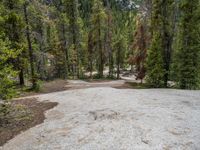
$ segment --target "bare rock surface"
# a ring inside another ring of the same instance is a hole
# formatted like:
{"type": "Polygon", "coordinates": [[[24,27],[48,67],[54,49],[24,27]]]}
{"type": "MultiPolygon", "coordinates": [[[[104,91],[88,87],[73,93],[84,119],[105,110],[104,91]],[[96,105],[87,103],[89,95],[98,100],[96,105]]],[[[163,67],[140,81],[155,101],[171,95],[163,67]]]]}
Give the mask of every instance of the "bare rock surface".
{"type": "Polygon", "coordinates": [[[109,87],[96,87],[90,88],[51,93],[37,96],[39,101],[43,101],[47,100],[60,103],[56,107],[46,112],[46,119],[43,123],[32,128],[20,134],[0,148],[2,150],[103,150],[130,150],[134,149],[139,150],[157,150],[155,149],[174,150],[180,149],[193,150],[200,149],[200,91],[185,91],[179,90],[157,89],[136,90],[128,89],[116,89],[109,87]]]}

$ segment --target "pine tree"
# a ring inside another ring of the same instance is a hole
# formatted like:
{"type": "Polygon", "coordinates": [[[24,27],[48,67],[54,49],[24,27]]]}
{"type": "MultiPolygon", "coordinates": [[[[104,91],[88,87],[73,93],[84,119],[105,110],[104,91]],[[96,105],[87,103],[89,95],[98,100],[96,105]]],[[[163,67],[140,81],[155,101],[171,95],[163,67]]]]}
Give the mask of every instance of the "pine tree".
{"type": "Polygon", "coordinates": [[[88,66],[90,73],[90,78],[92,78],[92,76],[94,68],[93,64],[94,62],[94,45],[93,34],[91,30],[88,34],[88,41],[87,45],[88,51],[88,66]]]}
{"type": "Polygon", "coordinates": [[[10,49],[11,45],[11,43],[8,39],[5,33],[6,33],[5,25],[5,21],[7,21],[1,16],[4,16],[5,9],[1,1],[0,3],[0,99],[8,99],[13,97],[15,93],[14,88],[14,83],[13,78],[16,78],[16,71],[14,71],[13,67],[13,63],[11,63],[11,60],[16,59],[16,58],[19,54],[20,51],[16,51],[15,49],[10,49]]]}
{"type": "Polygon", "coordinates": [[[79,79],[80,67],[80,62],[79,58],[80,50],[80,20],[78,6],[78,0],[65,0],[65,1],[67,12],[68,17],[69,21],[69,26],[70,40],[70,44],[69,48],[74,51],[73,54],[76,54],[73,56],[76,56],[75,60],[74,60],[72,65],[73,75],[75,78],[75,72],[76,74],[76,75],[79,79]],[[72,48],[74,49],[71,49],[72,48]]]}
{"type": "Polygon", "coordinates": [[[37,83],[37,77],[36,75],[34,61],[35,63],[34,59],[33,46],[32,47],[31,34],[29,20],[28,15],[28,11],[27,7],[29,6],[29,2],[27,1],[25,1],[23,5],[24,15],[26,27],[26,36],[28,45],[29,59],[30,66],[31,70],[31,77],[32,89],[35,90],[38,88],[37,83]]]}
{"type": "Polygon", "coordinates": [[[141,14],[137,16],[136,21],[136,30],[134,36],[134,40],[132,48],[133,50],[133,54],[129,59],[129,63],[135,65],[137,74],[136,77],[136,79],[140,79],[142,80],[145,76],[146,72],[145,63],[147,52],[147,51],[149,44],[149,37],[150,39],[148,32],[148,24],[145,18],[145,16],[142,16],[141,14]]]}
{"type": "Polygon", "coordinates": [[[122,67],[125,56],[124,50],[125,50],[127,46],[127,42],[125,36],[124,37],[122,33],[121,35],[116,35],[113,45],[113,47],[115,50],[115,57],[116,61],[115,59],[117,70],[117,79],[120,79],[120,68],[122,67]]]}
{"type": "Polygon", "coordinates": [[[109,78],[113,78],[114,70],[114,65],[113,50],[112,46],[113,32],[112,30],[113,26],[113,19],[111,7],[111,2],[110,4],[109,0],[106,0],[106,7],[107,21],[106,19],[107,24],[105,38],[105,50],[108,54],[108,58],[109,74],[109,78]]]}
{"type": "Polygon", "coordinates": [[[163,87],[164,85],[164,76],[166,72],[165,68],[164,70],[163,49],[164,51],[163,44],[163,40],[162,27],[163,23],[162,8],[162,1],[158,0],[153,0],[153,9],[151,21],[152,35],[151,47],[150,48],[147,55],[147,81],[150,86],[155,87],[163,87]]]}
{"type": "Polygon", "coordinates": [[[181,14],[180,28],[179,45],[178,58],[177,62],[178,66],[178,79],[177,81],[180,88],[185,89],[195,89],[199,88],[199,67],[200,63],[199,62],[200,58],[199,53],[200,55],[200,50],[199,29],[199,22],[200,16],[198,11],[199,7],[199,0],[182,0],[180,6],[181,14]]]}
{"type": "Polygon", "coordinates": [[[15,58],[12,59],[12,61],[16,71],[18,71],[19,81],[20,81],[19,83],[20,85],[24,85],[24,59],[21,58],[25,57],[24,54],[26,52],[22,51],[24,50],[23,37],[23,29],[24,25],[23,24],[23,19],[22,14],[20,11],[21,6],[22,8],[22,4],[20,0],[12,0],[6,1],[8,0],[3,0],[3,4],[5,8],[5,13],[4,11],[3,16],[5,20],[5,24],[4,29],[5,29],[5,33],[7,37],[11,43],[9,46],[10,46],[10,49],[14,49],[17,54],[19,50],[20,51],[19,55],[15,58]]]}
{"type": "Polygon", "coordinates": [[[9,48],[9,44],[10,42],[6,40],[4,40],[2,36],[3,36],[1,32],[0,35],[0,99],[9,99],[13,97],[15,93],[14,88],[14,82],[12,78],[16,78],[16,73],[18,72],[14,71],[13,66],[9,61],[11,59],[16,58],[17,55],[15,51],[10,49],[9,48]]]}
{"type": "MultiPolygon", "coordinates": [[[[64,78],[66,79],[68,78],[69,70],[69,48],[67,47],[68,41],[66,33],[67,35],[67,26],[69,21],[67,15],[65,8],[66,7],[63,7],[65,3],[61,0],[59,0],[59,5],[56,6],[56,12],[57,12],[59,17],[58,20],[59,20],[58,23],[58,29],[60,44],[60,46],[64,54],[63,53],[64,57],[64,78]]],[[[62,52],[59,53],[62,54],[62,52]]]]}
{"type": "Polygon", "coordinates": [[[104,33],[105,28],[104,27],[106,20],[106,15],[105,10],[103,6],[103,4],[101,0],[94,0],[93,3],[91,19],[92,28],[93,34],[95,45],[94,44],[97,53],[98,59],[97,61],[98,71],[99,78],[101,78],[103,77],[104,63],[104,59],[103,44],[103,40],[105,32],[104,33]]]}
{"type": "Polygon", "coordinates": [[[172,46],[173,42],[173,38],[174,34],[173,32],[175,27],[173,23],[174,23],[172,19],[174,19],[172,9],[173,4],[173,0],[161,0],[163,1],[162,6],[162,31],[163,53],[164,67],[165,71],[164,80],[164,86],[167,87],[169,79],[171,64],[172,46]]]}

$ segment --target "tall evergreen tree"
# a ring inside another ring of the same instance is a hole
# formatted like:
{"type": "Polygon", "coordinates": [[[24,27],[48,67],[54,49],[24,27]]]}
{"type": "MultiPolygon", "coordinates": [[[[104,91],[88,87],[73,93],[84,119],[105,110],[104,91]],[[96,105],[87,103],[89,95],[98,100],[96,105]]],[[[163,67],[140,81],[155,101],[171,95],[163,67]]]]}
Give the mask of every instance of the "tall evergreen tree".
{"type": "Polygon", "coordinates": [[[80,49],[80,26],[79,22],[80,20],[78,6],[78,0],[67,0],[65,1],[67,12],[67,13],[69,21],[69,25],[70,41],[70,49],[75,52],[71,52],[75,55],[74,56],[72,63],[73,76],[75,76],[75,72],[76,74],[76,75],[79,79],[80,63],[79,59],[80,49]]]}
{"type": "Polygon", "coordinates": [[[91,19],[93,37],[96,39],[94,39],[95,43],[95,48],[97,52],[98,56],[97,65],[99,78],[101,78],[103,77],[104,63],[104,59],[103,44],[103,40],[105,32],[105,28],[104,27],[106,20],[106,15],[105,10],[103,6],[103,4],[101,0],[94,0],[93,3],[91,19]]]}
{"type": "Polygon", "coordinates": [[[12,59],[16,58],[18,54],[13,50],[9,49],[9,46],[10,42],[5,39],[5,33],[4,35],[2,31],[0,33],[0,99],[7,99],[12,98],[12,97],[14,93],[14,81],[11,79],[16,77],[16,73],[13,68],[13,65],[10,63],[9,62],[10,59],[12,59]]]}
{"type": "Polygon", "coordinates": [[[3,100],[6,99],[12,98],[12,97],[14,93],[14,80],[11,78],[16,78],[16,73],[17,73],[14,69],[12,60],[14,59],[15,60],[18,55],[19,55],[21,51],[16,51],[16,49],[11,49],[12,45],[12,42],[8,40],[7,34],[7,30],[5,27],[5,23],[7,23],[7,19],[3,17],[5,17],[5,8],[1,0],[0,5],[0,100],[3,99],[3,100]]]}
{"type": "Polygon", "coordinates": [[[116,38],[113,46],[115,50],[116,65],[117,69],[117,79],[120,79],[120,68],[122,67],[124,58],[124,51],[126,48],[127,43],[126,38],[122,35],[117,35],[119,36],[115,37],[116,38]]]}
{"type": "Polygon", "coordinates": [[[178,63],[178,78],[177,82],[178,82],[180,88],[185,89],[197,89],[199,86],[199,79],[200,61],[199,63],[200,57],[200,49],[199,28],[199,22],[200,18],[199,7],[199,0],[182,0],[180,5],[181,15],[180,26],[179,47],[177,65],[178,63]]]}
{"type": "Polygon", "coordinates": [[[136,79],[140,79],[142,80],[145,76],[146,72],[145,63],[147,50],[149,47],[149,40],[150,38],[148,32],[149,28],[148,27],[148,23],[144,15],[143,17],[140,13],[136,19],[136,30],[134,36],[134,40],[132,48],[133,48],[133,56],[132,54],[129,60],[130,63],[135,65],[136,71],[137,72],[136,79]]]}
{"type": "Polygon", "coordinates": [[[163,49],[164,50],[163,53],[164,67],[165,71],[164,78],[164,86],[167,87],[168,85],[169,77],[170,73],[171,61],[172,50],[173,36],[174,36],[173,32],[174,28],[175,28],[173,24],[174,24],[174,20],[170,19],[173,18],[173,10],[172,12],[173,1],[171,0],[163,0],[162,7],[162,16],[163,20],[162,25],[162,31],[163,49]]]}
{"type": "Polygon", "coordinates": [[[105,49],[108,53],[108,59],[109,73],[109,77],[112,78],[113,78],[114,68],[114,60],[113,55],[112,40],[113,39],[112,34],[113,34],[112,31],[113,24],[112,19],[113,21],[111,6],[111,2],[110,4],[109,0],[106,0],[106,7],[107,21],[107,25],[105,37],[105,49]]]}
{"type": "Polygon", "coordinates": [[[31,75],[32,89],[36,89],[37,87],[37,79],[35,69],[34,62],[35,62],[34,60],[33,47],[32,48],[31,34],[29,22],[28,13],[27,7],[29,6],[29,2],[27,1],[25,1],[24,4],[23,8],[24,12],[24,16],[26,25],[26,36],[28,45],[29,59],[30,66],[31,70],[31,75]]]}
{"type": "Polygon", "coordinates": [[[155,87],[163,87],[164,85],[164,76],[166,72],[165,68],[164,67],[163,53],[164,49],[163,44],[163,33],[162,29],[163,23],[163,18],[162,9],[163,5],[162,0],[153,0],[152,3],[153,4],[152,13],[151,23],[152,37],[151,46],[148,52],[147,57],[147,81],[150,86],[155,87]]]}
{"type": "Polygon", "coordinates": [[[17,53],[17,51],[21,51],[18,56],[14,59],[12,60],[14,66],[18,72],[19,80],[20,85],[24,85],[24,67],[23,63],[24,63],[22,58],[26,56],[24,56],[23,47],[23,19],[22,14],[20,10],[21,7],[22,9],[22,4],[20,0],[3,0],[3,4],[5,8],[5,11],[3,15],[5,20],[5,24],[4,29],[5,27],[5,33],[11,43],[10,46],[10,48],[15,50],[17,53]]]}

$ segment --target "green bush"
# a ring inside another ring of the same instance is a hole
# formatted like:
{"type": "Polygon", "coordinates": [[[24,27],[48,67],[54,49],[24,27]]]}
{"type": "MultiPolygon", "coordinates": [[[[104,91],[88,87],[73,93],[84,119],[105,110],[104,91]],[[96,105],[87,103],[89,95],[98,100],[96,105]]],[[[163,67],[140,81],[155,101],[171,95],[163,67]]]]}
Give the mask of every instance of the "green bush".
{"type": "Polygon", "coordinates": [[[11,78],[14,77],[15,74],[10,67],[6,67],[5,65],[5,68],[1,69],[0,72],[0,99],[6,100],[4,99],[10,99],[16,95],[16,92],[14,86],[14,80],[11,78]]]}
{"type": "Polygon", "coordinates": [[[36,84],[33,90],[36,92],[40,92],[42,87],[43,82],[41,80],[37,80],[36,84]]]}
{"type": "Polygon", "coordinates": [[[0,33],[0,99],[9,99],[13,97],[16,93],[14,89],[14,82],[16,77],[16,73],[13,69],[13,67],[11,63],[8,63],[10,59],[14,59],[19,54],[14,50],[9,48],[9,46],[10,42],[6,40],[2,40],[1,37],[3,36],[1,32],[0,33]]]}
{"type": "Polygon", "coordinates": [[[11,104],[7,102],[2,102],[4,103],[0,103],[0,126],[8,122],[9,119],[8,114],[10,113],[11,109],[11,104]]]}
{"type": "Polygon", "coordinates": [[[16,124],[21,121],[24,121],[32,119],[32,114],[30,110],[24,105],[18,104],[12,104],[11,102],[5,101],[4,102],[0,104],[0,127],[7,126],[10,124],[14,123],[16,124]]]}

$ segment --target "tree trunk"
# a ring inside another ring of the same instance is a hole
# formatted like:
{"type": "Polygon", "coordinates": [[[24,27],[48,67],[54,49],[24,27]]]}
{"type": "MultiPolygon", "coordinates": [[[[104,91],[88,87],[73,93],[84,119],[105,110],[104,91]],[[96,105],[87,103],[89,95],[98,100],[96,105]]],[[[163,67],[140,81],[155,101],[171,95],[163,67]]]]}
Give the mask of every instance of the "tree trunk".
{"type": "Polygon", "coordinates": [[[104,70],[103,57],[102,45],[101,36],[101,27],[100,18],[98,15],[98,41],[99,55],[100,59],[99,57],[99,77],[102,78],[103,76],[103,68],[104,70]]]}
{"type": "Polygon", "coordinates": [[[19,76],[20,86],[24,86],[25,83],[24,78],[24,74],[23,69],[20,69],[19,76]]]}
{"type": "Polygon", "coordinates": [[[166,72],[164,76],[164,86],[167,87],[168,85],[169,76],[170,72],[171,55],[171,54],[172,38],[171,40],[172,36],[171,38],[169,29],[168,20],[169,22],[168,15],[169,8],[167,7],[170,5],[168,1],[169,0],[163,0],[163,18],[164,16],[163,25],[163,32],[164,38],[163,37],[164,48],[164,65],[165,65],[164,67],[166,72]]]}
{"type": "Polygon", "coordinates": [[[76,0],[73,1],[72,14],[72,38],[74,39],[72,39],[74,47],[74,51],[76,54],[76,60],[75,67],[75,71],[77,75],[77,78],[79,78],[79,55],[78,46],[77,31],[78,33],[77,29],[78,31],[77,18],[78,20],[77,15],[77,11],[76,13],[77,9],[78,1],[76,0]]]}
{"type": "Polygon", "coordinates": [[[107,30],[107,46],[109,57],[109,77],[112,78],[113,76],[113,54],[111,45],[112,39],[112,30],[111,32],[112,28],[112,17],[111,13],[109,0],[106,1],[107,5],[107,10],[108,14],[107,27],[108,25],[107,30]]]}
{"type": "Polygon", "coordinates": [[[90,64],[90,78],[94,77],[93,76],[93,63],[91,59],[90,64]]]}
{"type": "Polygon", "coordinates": [[[88,65],[90,73],[90,78],[92,78],[93,68],[93,53],[92,55],[94,46],[92,32],[91,30],[88,35],[88,55],[89,53],[88,57],[89,65],[88,65]]]}
{"type": "Polygon", "coordinates": [[[68,77],[68,62],[69,62],[68,58],[68,54],[67,43],[65,35],[65,27],[63,22],[62,27],[63,41],[63,46],[65,53],[65,73],[64,78],[67,79],[68,77]]]}
{"type": "Polygon", "coordinates": [[[117,79],[121,78],[120,77],[120,48],[118,48],[117,53],[117,79]]]}
{"type": "Polygon", "coordinates": [[[32,46],[30,36],[29,22],[28,18],[27,9],[27,5],[29,4],[24,4],[24,12],[26,27],[26,33],[28,45],[29,54],[29,58],[31,70],[32,86],[33,90],[37,85],[36,84],[36,79],[34,67],[34,59],[32,46]]]}

